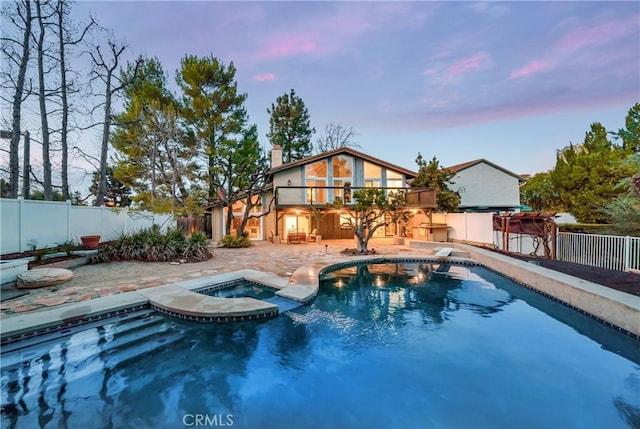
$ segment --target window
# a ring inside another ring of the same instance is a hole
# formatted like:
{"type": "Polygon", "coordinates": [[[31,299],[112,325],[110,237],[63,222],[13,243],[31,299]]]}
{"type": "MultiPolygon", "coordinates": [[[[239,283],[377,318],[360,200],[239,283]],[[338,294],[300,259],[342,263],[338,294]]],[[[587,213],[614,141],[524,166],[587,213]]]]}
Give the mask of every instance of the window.
{"type": "Polygon", "coordinates": [[[382,172],[382,168],[379,166],[369,162],[364,161],[364,183],[365,187],[369,187],[378,188],[381,186],[382,172]]]}
{"type": "Polygon", "coordinates": [[[403,175],[399,173],[392,170],[387,170],[387,175],[386,173],[387,181],[387,187],[402,187],[402,183],[403,175]]]}
{"type": "MultiPolygon", "coordinates": [[[[403,184],[403,179],[402,181],[403,176],[401,174],[391,170],[387,170],[387,181],[386,186],[390,188],[402,188],[403,184]]],[[[394,192],[399,190],[397,189],[393,189],[394,192]]]]}
{"type": "Polygon", "coordinates": [[[332,161],[333,175],[334,178],[352,178],[353,172],[353,158],[340,155],[333,157],[332,161]]]}
{"type": "Polygon", "coordinates": [[[365,161],[364,162],[364,174],[365,178],[376,178],[380,179],[382,175],[382,168],[379,166],[369,162],[365,161]]]}
{"type": "Polygon", "coordinates": [[[305,176],[308,180],[308,178],[326,178],[328,175],[328,164],[327,160],[322,160],[314,163],[309,164],[305,166],[305,176]]]}
{"type": "Polygon", "coordinates": [[[306,165],[305,168],[305,184],[307,188],[306,191],[306,204],[323,204],[327,202],[326,190],[328,173],[328,160],[322,160],[306,165]]]}
{"type": "Polygon", "coordinates": [[[333,187],[334,199],[338,198],[343,199],[344,202],[349,202],[344,200],[344,187],[346,183],[350,184],[353,180],[353,158],[347,156],[339,155],[332,158],[333,187]]]}
{"type": "Polygon", "coordinates": [[[309,204],[322,204],[327,202],[326,195],[326,180],[307,180],[306,183],[307,188],[306,191],[306,202],[309,204]]]}

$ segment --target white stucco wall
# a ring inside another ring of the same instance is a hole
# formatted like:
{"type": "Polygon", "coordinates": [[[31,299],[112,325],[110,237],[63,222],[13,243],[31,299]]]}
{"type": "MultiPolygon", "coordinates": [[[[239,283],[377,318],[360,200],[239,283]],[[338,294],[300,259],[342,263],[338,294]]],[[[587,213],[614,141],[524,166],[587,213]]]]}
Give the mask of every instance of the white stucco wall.
{"type": "Polygon", "coordinates": [[[299,204],[304,201],[304,197],[305,193],[303,189],[294,189],[288,190],[287,185],[296,186],[305,186],[302,182],[302,172],[301,167],[295,167],[293,168],[281,171],[274,174],[273,181],[274,189],[279,188],[278,200],[279,204],[299,204]]]}
{"type": "Polygon", "coordinates": [[[460,191],[461,201],[460,207],[481,206],[517,206],[520,204],[518,179],[502,171],[484,163],[480,163],[460,171],[452,180],[453,184],[452,189],[460,191]]]}
{"type": "Polygon", "coordinates": [[[287,186],[290,179],[292,186],[303,186],[302,180],[302,176],[301,167],[296,167],[286,170],[280,171],[274,174],[273,181],[274,188],[277,187],[287,186]]]}

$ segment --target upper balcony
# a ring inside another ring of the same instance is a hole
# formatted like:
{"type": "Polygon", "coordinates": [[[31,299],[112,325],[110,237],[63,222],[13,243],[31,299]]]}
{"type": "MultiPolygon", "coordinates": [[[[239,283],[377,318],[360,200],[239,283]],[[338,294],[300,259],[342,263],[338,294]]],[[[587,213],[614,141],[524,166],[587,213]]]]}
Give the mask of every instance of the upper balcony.
{"type": "MultiPolygon", "coordinates": [[[[352,187],[304,186],[284,186],[282,187],[277,187],[275,191],[277,208],[322,208],[337,201],[343,202],[346,207],[352,206],[356,203],[352,196],[354,192],[360,189],[370,189],[362,187],[352,187]]],[[[378,187],[386,192],[400,192],[405,195],[408,208],[429,209],[437,207],[435,188],[389,187],[378,187]]]]}

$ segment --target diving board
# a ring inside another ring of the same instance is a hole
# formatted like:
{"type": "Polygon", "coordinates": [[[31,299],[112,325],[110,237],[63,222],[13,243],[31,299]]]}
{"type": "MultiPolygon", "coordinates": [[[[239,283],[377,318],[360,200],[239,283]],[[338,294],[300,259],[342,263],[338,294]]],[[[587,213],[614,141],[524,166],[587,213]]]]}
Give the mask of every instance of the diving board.
{"type": "Polygon", "coordinates": [[[442,248],[433,255],[440,258],[445,258],[451,255],[453,248],[449,247],[445,247],[443,248],[442,248]]]}

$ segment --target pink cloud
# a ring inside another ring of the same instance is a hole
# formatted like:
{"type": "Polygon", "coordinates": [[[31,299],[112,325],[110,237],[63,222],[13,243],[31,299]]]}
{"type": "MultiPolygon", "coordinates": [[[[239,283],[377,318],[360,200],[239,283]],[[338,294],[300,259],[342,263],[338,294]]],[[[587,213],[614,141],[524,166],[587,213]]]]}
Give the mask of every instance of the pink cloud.
{"type": "Polygon", "coordinates": [[[446,77],[453,78],[460,75],[469,73],[484,67],[490,63],[491,59],[490,55],[484,52],[479,52],[471,56],[460,60],[452,64],[447,68],[446,73],[446,77]]]}
{"type": "Polygon", "coordinates": [[[296,55],[317,53],[319,50],[316,36],[305,34],[285,34],[283,35],[277,35],[267,42],[267,46],[263,50],[258,56],[261,59],[270,59],[283,58],[296,55]]]}
{"type": "Polygon", "coordinates": [[[620,37],[632,34],[638,30],[640,19],[640,15],[636,15],[622,21],[611,21],[596,25],[590,25],[577,28],[568,31],[559,41],[556,46],[557,50],[572,52],[591,45],[608,43],[620,37]]]}
{"type": "Polygon", "coordinates": [[[513,71],[508,78],[511,79],[525,77],[529,75],[541,72],[547,70],[551,67],[549,63],[534,60],[530,62],[521,68],[513,71]]]}
{"type": "Polygon", "coordinates": [[[261,74],[253,76],[253,80],[259,82],[263,82],[275,80],[277,77],[277,75],[273,73],[264,73],[266,74],[261,74]]]}
{"type": "Polygon", "coordinates": [[[409,3],[377,3],[364,8],[358,4],[336,3],[336,8],[330,8],[328,13],[322,16],[314,16],[307,20],[298,21],[289,26],[284,30],[279,29],[275,31],[266,30],[262,33],[260,38],[251,51],[246,54],[251,62],[286,58],[297,56],[317,56],[347,51],[355,39],[369,32],[391,25],[406,26],[408,18],[415,18],[416,23],[421,23],[427,16],[417,17],[409,3]]]}

